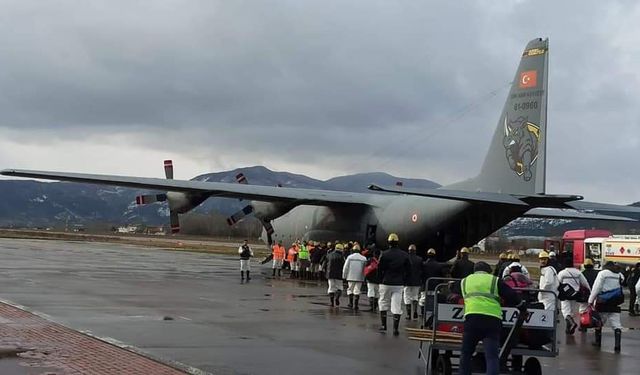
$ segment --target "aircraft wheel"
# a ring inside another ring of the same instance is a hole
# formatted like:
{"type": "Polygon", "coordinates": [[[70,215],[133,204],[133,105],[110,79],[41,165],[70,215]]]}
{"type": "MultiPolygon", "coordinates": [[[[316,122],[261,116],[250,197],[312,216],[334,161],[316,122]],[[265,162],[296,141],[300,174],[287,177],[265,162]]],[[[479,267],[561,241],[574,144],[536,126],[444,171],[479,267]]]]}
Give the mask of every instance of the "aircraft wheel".
{"type": "Polygon", "coordinates": [[[520,355],[516,355],[511,357],[511,369],[513,373],[518,373],[522,371],[523,361],[523,357],[520,355]]]}
{"type": "Polygon", "coordinates": [[[541,365],[537,358],[531,357],[530,357],[525,361],[524,368],[524,374],[529,375],[542,375],[542,370],[541,365]]]}
{"type": "Polygon", "coordinates": [[[452,373],[452,368],[450,359],[448,355],[441,355],[443,354],[439,355],[436,361],[436,366],[435,373],[438,375],[451,375],[452,373]]]}

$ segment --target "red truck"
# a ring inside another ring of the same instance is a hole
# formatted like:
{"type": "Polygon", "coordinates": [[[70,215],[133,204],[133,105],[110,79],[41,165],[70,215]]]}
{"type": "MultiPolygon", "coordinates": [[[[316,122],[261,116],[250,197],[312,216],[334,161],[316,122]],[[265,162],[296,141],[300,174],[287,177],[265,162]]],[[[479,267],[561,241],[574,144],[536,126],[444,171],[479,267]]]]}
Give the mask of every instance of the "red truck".
{"type": "Polygon", "coordinates": [[[584,262],[585,258],[591,258],[594,262],[594,268],[600,269],[606,261],[612,261],[622,264],[631,265],[640,262],[640,235],[613,235],[610,231],[604,230],[571,230],[565,232],[560,242],[549,240],[545,241],[545,250],[550,251],[556,251],[560,262],[567,258],[573,259],[573,265],[579,268],[584,262]]]}

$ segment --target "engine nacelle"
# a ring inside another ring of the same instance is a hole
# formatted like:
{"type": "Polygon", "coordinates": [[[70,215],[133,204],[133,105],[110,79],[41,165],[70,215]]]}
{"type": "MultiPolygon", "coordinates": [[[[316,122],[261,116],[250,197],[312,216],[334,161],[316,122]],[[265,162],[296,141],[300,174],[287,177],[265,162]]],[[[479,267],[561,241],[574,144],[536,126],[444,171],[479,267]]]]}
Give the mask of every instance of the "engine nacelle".
{"type": "Polygon", "coordinates": [[[254,208],[254,215],[258,218],[265,221],[270,221],[275,219],[285,214],[291,210],[296,205],[289,203],[284,203],[280,202],[276,203],[272,202],[252,201],[251,203],[254,208]]]}
{"type": "Polygon", "coordinates": [[[186,213],[199,205],[207,199],[211,195],[204,193],[194,193],[172,192],[167,192],[167,198],[169,205],[170,210],[182,214],[186,213]]]}

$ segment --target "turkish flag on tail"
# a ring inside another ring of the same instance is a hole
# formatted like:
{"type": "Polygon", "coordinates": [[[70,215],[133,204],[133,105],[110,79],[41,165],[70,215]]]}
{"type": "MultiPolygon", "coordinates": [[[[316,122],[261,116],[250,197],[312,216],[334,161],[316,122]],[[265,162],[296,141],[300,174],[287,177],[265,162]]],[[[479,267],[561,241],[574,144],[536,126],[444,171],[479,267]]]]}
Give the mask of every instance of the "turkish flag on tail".
{"type": "Polygon", "coordinates": [[[537,71],[533,70],[529,71],[525,71],[520,74],[519,87],[522,88],[532,88],[537,86],[537,71]]]}

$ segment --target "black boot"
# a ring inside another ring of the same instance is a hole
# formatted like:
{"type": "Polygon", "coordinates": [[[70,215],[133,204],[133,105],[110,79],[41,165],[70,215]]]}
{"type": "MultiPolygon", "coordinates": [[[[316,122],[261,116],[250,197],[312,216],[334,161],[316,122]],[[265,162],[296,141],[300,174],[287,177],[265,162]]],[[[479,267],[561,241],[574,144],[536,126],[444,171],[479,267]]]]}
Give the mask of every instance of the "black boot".
{"type": "Polygon", "coordinates": [[[245,277],[244,276],[244,271],[241,271],[241,281],[244,281],[245,277]]]}
{"type": "Polygon", "coordinates": [[[375,312],[375,303],[376,299],[372,297],[369,298],[369,303],[370,309],[367,311],[374,312],[375,312]]]}
{"type": "Polygon", "coordinates": [[[602,334],[602,330],[600,329],[595,329],[595,341],[591,344],[594,346],[598,348],[602,347],[601,346],[602,334]]]}
{"type": "Polygon", "coordinates": [[[356,313],[359,309],[359,295],[356,295],[354,299],[354,311],[356,311],[356,313]]]}
{"type": "Polygon", "coordinates": [[[278,268],[277,273],[278,273],[278,277],[280,277],[283,275],[281,273],[282,269],[280,268],[278,268]]]}
{"type": "Polygon", "coordinates": [[[401,315],[399,314],[394,314],[393,319],[393,334],[394,336],[398,336],[399,334],[399,326],[401,315]]]}
{"type": "Polygon", "coordinates": [[[335,293],[329,293],[330,300],[331,306],[332,307],[336,306],[335,305],[335,293]]]}
{"type": "Polygon", "coordinates": [[[413,306],[413,319],[418,319],[418,301],[414,301],[412,302],[413,306]]]}
{"type": "Polygon", "coordinates": [[[335,300],[335,304],[336,306],[340,306],[340,300],[339,300],[342,293],[342,291],[341,290],[337,290],[336,294],[334,295],[336,296],[335,300]]]}
{"type": "Polygon", "coordinates": [[[405,319],[407,320],[411,320],[411,311],[412,305],[410,304],[405,304],[406,310],[406,315],[405,319]]]}
{"type": "Polygon", "coordinates": [[[425,306],[420,306],[420,310],[421,320],[423,320],[424,322],[425,312],[425,306]]]}
{"type": "Polygon", "coordinates": [[[276,270],[277,269],[273,268],[272,276],[275,277],[276,275],[276,270]]]}
{"type": "Polygon", "coordinates": [[[574,320],[571,316],[567,316],[565,319],[566,323],[566,327],[565,332],[566,334],[573,335],[577,326],[576,322],[574,320]]]}
{"type": "Polygon", "coordinates": [[[250,275],[250,271],[246,271],[247,277],[246,276],[247,281],[251,280],[250,275]]]}
{"type": "Polygon", "coordinates": [[[615,341],[614,348],[614,352],[619,353],[621,350],[621,329],[615,329],[614,332],[615,341]]]}
{"type": "Polygon", "coordinates": [[[348,295],[349,300],[348,307],[349,309],[353,309],[354,305],[354,295],[348,295]]]}
{"type": "Polygon", "coordinates": [[[378,298],[375,298],[374,301],[374,312],[377,311],[379,311],[379,302],[378,298]]]}
{"type": "Polygon", "coordinates": [[[379,331],[384,332],[388,331],[387,330],[387,311],[380,311],[381,327],[380,325],[379,331]]]}

